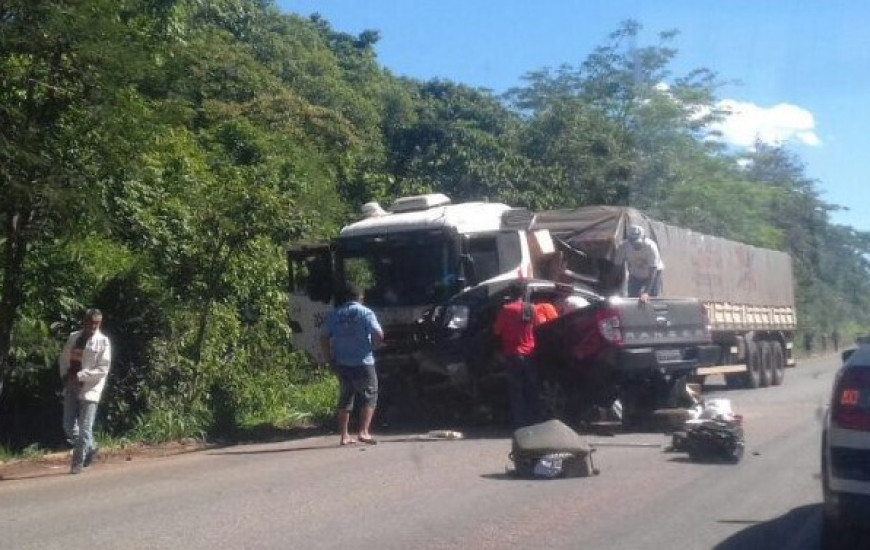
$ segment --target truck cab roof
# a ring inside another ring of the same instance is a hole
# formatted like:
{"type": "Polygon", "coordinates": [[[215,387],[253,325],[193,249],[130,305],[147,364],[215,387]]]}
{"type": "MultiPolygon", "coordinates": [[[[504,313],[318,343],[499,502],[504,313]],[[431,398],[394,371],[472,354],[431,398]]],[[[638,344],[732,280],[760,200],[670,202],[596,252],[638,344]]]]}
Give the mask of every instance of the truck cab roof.
{"type": "Polygon", "coordinates": [[[442,205],[423,210],[393,213],[389,212],[385,214],[367,218],[345,226],[340,233],[340,238],[374,235],[389,232],[398,232],[449,228],[463,234],[472,233],[494,232],[502,229],[502,215],[512,208],[502,203],[469,202],[467,203],[442,205]]]}

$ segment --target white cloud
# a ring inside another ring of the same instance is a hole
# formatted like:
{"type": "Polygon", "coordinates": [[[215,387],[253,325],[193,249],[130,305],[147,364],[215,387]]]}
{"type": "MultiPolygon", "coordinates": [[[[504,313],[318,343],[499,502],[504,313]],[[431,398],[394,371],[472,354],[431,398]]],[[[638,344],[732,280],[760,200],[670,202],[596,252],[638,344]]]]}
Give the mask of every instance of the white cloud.
{"type": "Polygon", "coordinates": [[[810,111],[791,104],[781,103],[767,108],[751,103],[728,99],[718,102],[717,107],[721,110],[727,112],[722,121],[712,127],[722,133],[722,140],[741,147],[752,147],[757,140],[770,145],[779,145],[793,140],[808,146],[820,146],[821,141],[815,131],[815,123],[813,115],[810,111]]]}

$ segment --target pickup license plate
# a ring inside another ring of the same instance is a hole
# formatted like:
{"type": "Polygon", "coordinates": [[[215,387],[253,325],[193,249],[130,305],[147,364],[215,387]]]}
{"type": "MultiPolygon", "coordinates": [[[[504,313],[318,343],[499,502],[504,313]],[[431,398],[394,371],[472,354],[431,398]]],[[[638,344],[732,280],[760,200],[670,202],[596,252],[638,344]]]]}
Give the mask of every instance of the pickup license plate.
{"type": "Polygon", "coordinates": [[[661,349],[656,351],[656,356],[658,361],[661,362],[679,361],[682,360],[682,355],[680,350],[676,349],[661,349]]]}

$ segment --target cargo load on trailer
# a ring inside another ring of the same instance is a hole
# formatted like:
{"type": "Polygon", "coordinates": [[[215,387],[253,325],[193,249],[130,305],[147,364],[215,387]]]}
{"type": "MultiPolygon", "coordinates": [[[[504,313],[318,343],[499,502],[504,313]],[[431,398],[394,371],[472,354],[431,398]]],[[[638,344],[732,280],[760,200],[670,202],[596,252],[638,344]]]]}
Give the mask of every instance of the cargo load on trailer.
{"type": "Polygon", "coordinates": [[[657,221],[630,207],[593,206],[576,209],[538,212],[531,229],[546,229],[557,239],[586,255],[580,268],[587,276],[597,280],[602,293],[621,293],[624,279],[621,267],[612,264],[616,248],[624,239],[630,226],[639,225],[658,246],[665,267],[661,275],[662,296],[691,296],[701,301],[705,306],[713,340],[719,351],[715,365],[699,368],[696,375],[724,374],[730,385],[752,388],[783,383],[784,367],[794,366],[793,341],[797,324],[791,259],[788,254],[709,235],[657,221]]]}

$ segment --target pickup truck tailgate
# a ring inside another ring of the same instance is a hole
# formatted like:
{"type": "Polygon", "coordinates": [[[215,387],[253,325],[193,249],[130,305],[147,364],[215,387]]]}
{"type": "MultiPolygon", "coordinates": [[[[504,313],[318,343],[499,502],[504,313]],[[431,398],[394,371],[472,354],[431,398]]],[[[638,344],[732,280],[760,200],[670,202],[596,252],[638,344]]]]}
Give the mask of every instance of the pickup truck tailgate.
{"type": "Polygon", "coordinates": [[[690,369],[709,361],[708,354],[716,348],[710,345],[710,338],[702,305],[694,298],[658,298],[644,304],[637,299],[613,297],[593,308],[573,312],[540,326],[536,331],[538,353],[547,361],[558,361],[560,357],[578,365],[593,361],[613,363],[613,368],[632,371],[653,369],[682,370],[690,369]]]}
{"type": "Polygon", "coordinates": [[[620,322],[624,347],[654,346],[658,348],[670,346],[679,346],[710,343],[710,336],[706,326],[707,322],[703,307],[696,299],[668,298],[653,298],[646,305],[636,299],[614,298],[609,305],[619,312],[620,322]]]}
{"type": "Polygon", "coordinates": [[[674,372],[711,364],[715,361],[717,350],[711,343],[706,316],[702,305],[695,299],[664,298],[651,300],[645,305],[634,299],[613,300],[611,306],[619,312],[623,343],[619,346],[616,367],[623,372],[646,372],[651,369],[674,372]]]}

